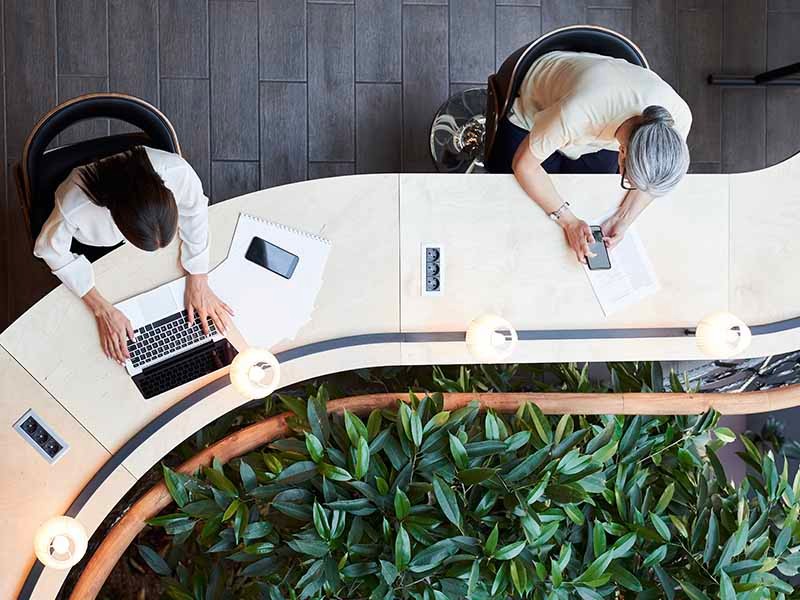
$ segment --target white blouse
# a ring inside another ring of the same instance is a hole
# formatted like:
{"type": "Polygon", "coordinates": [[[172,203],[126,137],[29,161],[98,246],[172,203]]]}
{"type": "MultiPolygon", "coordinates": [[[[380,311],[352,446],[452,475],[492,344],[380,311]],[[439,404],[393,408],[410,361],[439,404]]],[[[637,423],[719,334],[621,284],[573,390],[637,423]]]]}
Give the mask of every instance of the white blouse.
{"type": "MultiPolygon", "coordinates": [[[[108,209],[94,204],[79,186],[81,167],[77,167],[55,191],[55,207],[36,240],[34,251],[35,256],[44,259],[54,273],[72,292],[81,297],[95,286],[92,266],[85,256],[72,253],[70,247],[73,238],[84,244],[94,246],[114,246],[125,239],[114,222],[108,209]]],[[[173,193],[178,208],[178,234],[181,241],[181,262],[186,272],[193,274],[207,273],[209,260],[208,243],[208,198],[204,195],[200,179],[189,164],[179,155],[152,148],[145,147],[148,158],[167,188],[173,193]]]]}

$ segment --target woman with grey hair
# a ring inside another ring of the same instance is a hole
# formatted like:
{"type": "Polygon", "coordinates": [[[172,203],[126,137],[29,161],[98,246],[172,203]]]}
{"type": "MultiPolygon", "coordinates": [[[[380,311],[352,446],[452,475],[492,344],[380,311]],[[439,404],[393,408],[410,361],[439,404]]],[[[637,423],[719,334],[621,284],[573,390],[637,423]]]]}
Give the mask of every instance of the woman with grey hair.
{"type": "Polygon", "coordinates": [[[621,186],[628,191],[616,211],[601,225],[606,245],[613,248],[622,238],[627,228],[654,198],[668,194],[679,182],[689,168],[689,153],[686,141],[691,125],[691,112],[685,101],[654,72],[623,60],[589,53],[555,51],[544,55],[533,64],[526,75],[509,116],[499,124],[493,153],[488,167],[491,172],[513,172],[522,188],[564,230],[567,241],[579,260],[585,263],[593,241],[589,225],[571,212],[568,202],[559,195],[548,175],[554,173],[621,173],[621,186]]]}

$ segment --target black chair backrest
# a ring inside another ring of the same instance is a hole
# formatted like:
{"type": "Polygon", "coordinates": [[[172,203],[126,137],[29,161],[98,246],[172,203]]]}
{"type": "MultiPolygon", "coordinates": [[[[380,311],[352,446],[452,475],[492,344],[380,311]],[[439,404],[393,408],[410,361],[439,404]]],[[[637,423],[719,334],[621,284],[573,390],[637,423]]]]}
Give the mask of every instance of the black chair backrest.
{"type": "Polygon", "coordinates": [[[31,240],[35,239],[54,207],[54,192],[72,169],[129,149],[137,145],[144,145],[180,154],[180,147],[173,127],[166,117],[152,105],[138,98],[120,94],[89,94],[64,102],[42,118],[28,137],[20,164],[21,186],[20,192],[23,210],[27,209],[31,240]],[[62,132],[70,126],[82,120],[104,118],[120,120],[141,130],[137,133],[123,134],[88,140],[47,150],[51,142],[62,132]]]}
{"type": "Polygon", "coordinates": [[[535,61],[545,54],[554,51],[588,52],[625,60],[633,64],[649,69],[649,64],[640,49],[623,35],[601,27],[586,25],[576,25],[555,30],[518,49],[505,60],[495,74],[489,78],[489,106],[487,106],[487,131],[486,158],[490,154],[497,125],[507,114],[519,92],[525,76],[535,61]]]}

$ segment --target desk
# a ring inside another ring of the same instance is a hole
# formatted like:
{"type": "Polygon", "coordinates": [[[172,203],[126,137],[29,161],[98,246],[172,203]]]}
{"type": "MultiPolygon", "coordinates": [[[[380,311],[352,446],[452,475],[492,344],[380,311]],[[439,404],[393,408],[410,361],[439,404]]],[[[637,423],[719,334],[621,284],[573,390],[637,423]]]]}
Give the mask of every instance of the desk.
{"type": "MultiPolygon", "coordinates": [[[[274,347],[276,354],[318,342],[367,334],[388,334],[382,343],[349,343],[337,349],[309,353],[284,363],[281,382],[285,385],[337,371],[377,365],[472,363],[463,342],[407,342],[403,333],[462,331],[476,315],[497,311],[520,329],[613,329],[637,327],[686,328],[715,310],[731,310],[753,325],[800,316],[800,287],[793,258],[800,249],[800,194],[794,184],[800,174],[800,158],[745,175],[690,175],[671,196],[657,200],[637,223],[662,284],[662,291],[621,315],[606,319],[559,231],[524,194],[510,175],[363,175],[311,181],[257,192],[210,207],[212,266],[224,259],[238,214],[243,211],[331,239],[332,249],[313,317],[294,340],[274,347]],[[425,241],[444,244],[444,295],[420,296],[420,247],[425,241]]],[[[73,508],[90,533],[131,485],[172,448],[203,425],[244,403],[219,372],[145,402],[123,370],[102,356],[91,315],[62,285],[44,298],[0,335],[4,429],[0,435],[4,516],[13,515],[15,532],[0,542],[3,564],[0,597],[15,597],[33,563],[32,533],[45,518],[65,512],[106,460],[111,459],[88,502],[73,508]],[[32,407],[72,445],[68,453],[56,465],[48,466],[9,426],[32,407]],[[46,502],[31,502],[30,492],[49,480],[46,502]]],[[[588,339],[521,340],[511,362],[701,359],[692,337],[626,338],[601,336],[588,339]]],[[[151,255],[126,245],[95,263],[97,287],[114,303],[180,276],[176,245],[151,255]]],[[[615,176],[555,176],[555,184],[580,214],[601,213],[623,196],[615,176]]],[[[800,328],[755,336],[749,357],[800,349],[800,328]]],[[[65,574],[47,570],[36,582],[30,598],[50,598],[65,574]]]]}

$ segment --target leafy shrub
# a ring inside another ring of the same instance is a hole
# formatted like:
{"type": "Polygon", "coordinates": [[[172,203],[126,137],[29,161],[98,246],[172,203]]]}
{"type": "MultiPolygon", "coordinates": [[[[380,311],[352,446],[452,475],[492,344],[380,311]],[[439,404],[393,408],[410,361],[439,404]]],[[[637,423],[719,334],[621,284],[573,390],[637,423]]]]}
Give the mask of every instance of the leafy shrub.
{"type": "Polygon", "coordinates": [[[439,393],[410,398],[391,410],[374,411],[364,420],[353,414],[328,418],[324,386],[306,402],[286,397],[294,434],[224,466],[218,462],[191,477],[164,468],[165,481],[178,510],[150,520],[172,538],[165,557],[142,545],[139,550],[150,567],[165,577],[166,596],[178,599],[249,598],[352,598],[442,600],[449,598],[597,599],[609,597],[719,599],[798,598],[787,580],[800,569],[799,475],[790,483],[786,465],[780,474],[774,459],[743,438],[751,472],[739,487],[729,482],[715,452],[736,437],[728,429],[717,427],[718,415],[712,412],[698,417],[546,416],[532,403],[510,415],[480,412],[477,403],[447,413],[439,393]]]}

